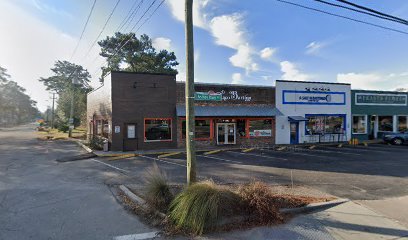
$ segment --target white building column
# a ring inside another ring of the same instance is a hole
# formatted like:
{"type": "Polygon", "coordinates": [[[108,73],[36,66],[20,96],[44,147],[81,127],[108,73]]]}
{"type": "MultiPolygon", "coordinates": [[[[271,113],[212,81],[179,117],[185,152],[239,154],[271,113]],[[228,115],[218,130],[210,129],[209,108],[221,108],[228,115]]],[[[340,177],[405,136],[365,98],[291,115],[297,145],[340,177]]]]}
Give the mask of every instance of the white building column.
{"type": "Polygon", "coordinates": [[[393,132],[397,132],[398,130],[398,116],[397,115],[393,115],[393,132]]]}

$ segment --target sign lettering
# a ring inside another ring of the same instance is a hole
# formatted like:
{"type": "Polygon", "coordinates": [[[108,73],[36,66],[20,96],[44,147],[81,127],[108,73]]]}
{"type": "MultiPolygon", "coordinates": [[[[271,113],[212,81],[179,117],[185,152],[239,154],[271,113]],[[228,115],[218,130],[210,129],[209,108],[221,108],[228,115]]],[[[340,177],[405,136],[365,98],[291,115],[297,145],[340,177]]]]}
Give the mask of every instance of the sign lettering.
{"type": "Polygon", "coordinates": [[[407,95],[403,94],[388,94],[366,93],[355,93],[355,104],[358,105],[379,105],[400,106],[407,106],[407,95]]]}
{"type": "Polygon", "coordinates": [[[282,104],[299,104],[322,105],[346,105],[346,96],[345,92],[315,92],[307,91],[287,90],[282,90],[282,104]]]}

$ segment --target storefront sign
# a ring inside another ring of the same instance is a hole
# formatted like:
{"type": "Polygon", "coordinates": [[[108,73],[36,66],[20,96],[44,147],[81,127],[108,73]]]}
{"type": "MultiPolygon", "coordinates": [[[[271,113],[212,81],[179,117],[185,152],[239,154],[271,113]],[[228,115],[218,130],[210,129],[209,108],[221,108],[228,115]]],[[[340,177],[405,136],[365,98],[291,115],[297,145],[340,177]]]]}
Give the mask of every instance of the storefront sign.
{"type": "Polygon", "coordinates": [[[195,95],[195,100],[208,101],[221,101],[222,99],[222,95],[220,93],[208,92],[196,92],[195,95]]]}
{"type": "Polygon", "coordinates": [[[365,93],[355,93],[355,104],[358,105],[378,105],[399,106],[407,106],[407,95],[403,94],[387,94],[365,93]]]}
{"type": "Polygon", "coordinates": [[[253,137],[265,137],[272,136],[272,130],[268,129],[269,130],[255,130],[252,132],[250,132],[250,136],[253,137]]]}
{"type": "Polygon", "coordinates": [[[225,101],[233,101],[235,100],[249,102],[252,100],[252,97],[248,96],[247,94],[243,95],[238,93],[238,91],[231,91],[225,92],[227,91],[223,90],[219,93],[222,95],[222,100],[225,101]]]}
{"type": "Polygon", "coordinates": [[[114,130],[116,134],[117,133],[120,133],[120,126],[115,126],[115,128],[114,129],[116,130],[114,130]]]}
{"type": "Polygon", "coordinates": [[[287,90],[282,90],[282,104],[299,104],[322,105],[346,105],[346,96],[345,92],[313,92],[307,91],[287,90]]]}

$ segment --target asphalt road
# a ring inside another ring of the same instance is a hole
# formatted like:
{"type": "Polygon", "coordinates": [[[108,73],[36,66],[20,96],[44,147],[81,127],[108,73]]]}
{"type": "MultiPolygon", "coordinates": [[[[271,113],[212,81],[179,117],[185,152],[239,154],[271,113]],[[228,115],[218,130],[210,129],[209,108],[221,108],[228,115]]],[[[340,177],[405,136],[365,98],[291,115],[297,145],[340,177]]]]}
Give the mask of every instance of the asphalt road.
{"type": "MultiPolygon", "coordinates": [[[[205,156],[201,155],[197,157],[198,173],[199,179],[212,179],[217,182],[228,183],[234,183],[247,182],[253,180],[260,180],[274,184],[291,184],[292,180],[296,184],[307,185],[337,196],[357,200],[375,200],[408,195],[408,146],[390,146],[377,144],[366,147],[345,147],[341,148],[331,147],[318,147],[312,150],[300,149],[293,151],[256,150],[245,153],[238,151],[228,151],[205,156]]],[[[126,174],[136,178],[142,176],[146,169],[155,162],[165,171],[172,182],[181,183],[186,182],[186,158],[184,154],[159,159],[154,155],[136,157],[128,159],[111,161],[102,158],[98,159],[107,164],[106,167],[122,169],[126,174]]]]}
{"type": "Polygon", "coordinates": [[[58,163],[54,160],[59,157],[77,154],[82,149],[74,143],[45,141],[37,140],[33,125],[29,125],[10,129],[0,129],[0,239],[12,240],[37,239],[111,239],[117,236],[132,234],[150,233],[154,230],[141,223],[135,215],[129,213],[118,203],[109,186],[119,181],[127,181],[123,174],[112,171],[107,171],[105,166],[91,160],[65,163],[58,163]]]}

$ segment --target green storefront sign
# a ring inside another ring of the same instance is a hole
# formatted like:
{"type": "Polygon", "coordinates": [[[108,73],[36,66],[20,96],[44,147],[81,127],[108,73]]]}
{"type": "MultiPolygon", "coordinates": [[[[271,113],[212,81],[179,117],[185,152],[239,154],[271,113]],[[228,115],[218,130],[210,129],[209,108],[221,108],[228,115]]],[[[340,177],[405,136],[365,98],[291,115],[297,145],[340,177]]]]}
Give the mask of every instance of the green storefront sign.
{"type": "Polygon", "coordinates": [[[221,101],[222,99],[222,95],[220,94],[210,94],[207,92],[196,92],[195,95],[195,100],[204,101],[221,101]]]}
{"type": "Polygon", "coordinates": [[[355,93],[355,104],[358,105],[379,105],[400,106],[407,106],[407,95],[399,94],[386,94],[364,93],[355,93]]]}

